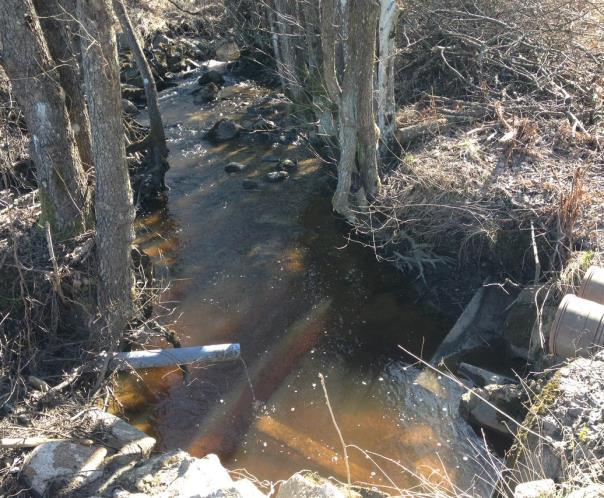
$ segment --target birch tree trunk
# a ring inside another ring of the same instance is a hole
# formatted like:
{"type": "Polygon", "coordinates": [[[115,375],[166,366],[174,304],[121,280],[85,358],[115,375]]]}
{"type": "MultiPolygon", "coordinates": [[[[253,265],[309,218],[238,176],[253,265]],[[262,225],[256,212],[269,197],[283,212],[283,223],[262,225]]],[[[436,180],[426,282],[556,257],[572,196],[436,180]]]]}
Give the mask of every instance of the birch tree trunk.
{"type": "Polygon", "coordinates": [[[138,69],[142,76],[150,122],[150,132],[145,142],[150,152],[150,157],[152,165],[149,181],[152,189],[158,192],[165,190],[164,178],[169,166],[166,160],[168,153],[163,125],[158,103],[158,92],[150,66],[144,54],[141,41],[132,24],[123,0],[114,0],[113,5],[121,26],[126,37],[127,43],[134,56],[138,69]]]}
{"type": "Polygon", "coordinates": [[[58,238],[71,236],[85,229],[89,221],[90,207],[86,178],[82,165],[66,106],[65,94],[59,83],[60,79],[42,32],[33,4],[31,0],[1,0],[0,5],[0,41],[2,52],[1,62],[11,81],[11,86],[24,115],[31,138],[31,154],[36,165],[38,183],[44,221],[48,221],[58,238]]]}
{"type": "Polygon", "coordinates": [[[104,321],[105,328],[101,330],[96,342],[104,348],[112,350],[118,347],[123,332],[132,314],[132,301],[133,281],[131,255],[134,212],[126,158],[124,133],[121,117],[121,103],[118,58],[113,16],[110,0],[77,0],[78,19],[86,36],[82,41],[82,55],[85,85],[91,120],[93,161],[96,172],[95,208],[97,232],[97,252],[99,260],[99,301],[100,315],[104,321]]]}
{"type": "Polygon", "coordinates": [[[378,36],[378,65],[377,88],[377,107],[378,125],[380,132],[380,155],[387,153],[389,145],[392,141],[396,128],[396,111],[394,81],[394,66],[396,50],[396,26],[400,10],[397,4],[397,0],[380,0],[380,12],[378,36]]]}
{"type": "Polygon", "coordinates": [[[275,52],[279,73],[284,84],[284,89],[290,92],[294,101],[298,101],[301,98],[302,88],[301,70],[305,63],[298,46],[303,35],[300,24],[297,0],[273,0],[274,4],[274,13],[271,19],[271,27],[274,31],[273,36],[273,43],[276,48],[275,52]]]}
{"type": "Polygon", "coordinates": [[[56,64],[61,84],[66,96],[66,104],[82,164],[86,172],[92,163],[92,156],[89,118],[81,75],[79,42],[75,39],[79,28],[73,17],[75,13],[75,0],[34,0],[34,5],[39,17],[44,34],[50,53],[56,64]]]}

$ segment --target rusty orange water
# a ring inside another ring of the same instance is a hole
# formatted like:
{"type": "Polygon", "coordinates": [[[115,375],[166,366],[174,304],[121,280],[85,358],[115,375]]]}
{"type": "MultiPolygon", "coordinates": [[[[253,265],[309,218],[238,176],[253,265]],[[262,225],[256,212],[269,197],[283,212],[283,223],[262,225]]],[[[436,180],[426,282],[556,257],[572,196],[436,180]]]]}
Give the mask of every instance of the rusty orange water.
{"type": "Polygon", "coordinates": [[[244,113],[266,91],[243,85],[226,100],[200,109],[188,94],[192,81],[162,95],[161,104],[171,151],[167,182],[171,189],[168,210],[141,219],[137,240],[164,273],[169,289],[161,298],[167,321],[185,345],[239,342],[249,368],[257,400],[253,396],[240,363],[192,370],[186,384],[178,370],[153,370],[123,379],[121,399],[130,418],[159,439],[162,448],[182,448],[200,456],[210,451],[218,453],[229,468],[245,468],[260,479],[283,480],[300,469],[311,469],[346,480],[343,452],[329,414],[317,374],[325,374],[330,401],[349,449],[352,480],[390,489],[415,486],[423,479],[432,486],[468,488],[482,471],[474,460],[480,453],[474,433],[457,418],[457,390],[436,376],[427,375],[410,366],[398,344],[428,357],[452,323],[420,300],[407,280],[387,264],[379,264],[370,249],[346,242],[346,228],[331,212],[330,197],[332,184],[325,168],[302,145],[261,145],[235,141],[216,148],[200,138],[204,127],[221,115],[250,117],[244,113]],[[274,185],[262,182],[262,176],[275,165],[264,160],[270,156],[300,159],[300,168],[286,183],[274,185]],[[250,164],[249,170],[240,175],[225,175],[223,165],[233,160],[250,164]],[[259,190],[245,190],[242,179],[259,179],[259,190]]]}

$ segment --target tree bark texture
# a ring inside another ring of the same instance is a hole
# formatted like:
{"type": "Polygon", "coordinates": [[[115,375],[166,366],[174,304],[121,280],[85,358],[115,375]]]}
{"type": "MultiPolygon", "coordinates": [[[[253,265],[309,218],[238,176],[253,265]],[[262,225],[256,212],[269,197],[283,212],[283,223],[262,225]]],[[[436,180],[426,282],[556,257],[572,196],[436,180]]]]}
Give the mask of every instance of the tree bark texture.
{"type": "Polygon", "coordinates": [[[116,349],[132,313],[133,282],[131,254],[134,212],[126,158],[124,132],[121,117],[121,102],[118,57],[112,8],[109,0],[77,0],[78,19],[86,36],[82,40],[82,57],[86,92],[91,120],[93,161],[96,173],[95,209],[97,232],[97,250],[99,261],[99,300],[100,314],[104,326],[96,342],[105,349],[116,349]]]}
{"type": "Polygon", "coordinates": [[[165,190],[164,180],[168,165],[166,158],[168,153],[163,125],[158,103],[158,92],[150,66],[143,52],[143,45],[131,21],[123,0],[114,0],[113,5],[118,19],[125,35],[128,45],[134,56],[138,69],[142,76],[150,122],[150,131],[147,139],[152,167],[149,173],[150,188],[155,192],[160,192],[165,190]]]}
{"type": "Polygon", "coordinates": [[[396,0],[380,0],[380,12],[378,36],[377,105],[378,126],[380,130],[380,151],[382,155],[386,153],[396,130],[396,110],[394,80],[394,67],[396,51],[395,39],[397,22],[399,14],[399,8],[396,0]]]}
{"type": "Polygon", "coordinates": [[[89,118],[83,86],[80,63],[79,39],[77,39],[79,26],[75,20],[75,0],[34,0],[34,5],[40,20],[43,32],[51,55],[56,63],[61,85],[65,93],[67,108],[84,170],[88,171],[92,163],[92,156],[89,118]]]}
{"type": "Polygon", "coordinates": [[[380,187],[380,182],[377,163],[377,152],[379,137],[379,130],[376,124],[373,106],[374,98],[374,74],[376,47],[376,32],[378,24],[379,10],[378,0],[348,0],[350,11],[349,33],[348,44],[350,53],[356,52],[355,63],[351,67],[346,69],[356,78],[359,88],[358,93],[358,117],[357,121],[358,151],[357,159],[361,177],[365,192],[369,198],[375,197],[380,187]]]}
{"type": "Polygon", "coordinates": [[[341,92],[336,69],[336,50],[335,3],[336,0],[322,0],[321,5],[321,41],[323,64],[323,74],[327,91],[332,101],[337,104],[340,98],[341,92]]]}
{"type": "Polygon", "coordinates": [[[354,219],[354,214],[350,206],[350,192],[353,172],[359,172],[366,194],[372,196],[376,194],[380,187],[377,166],[377,150],[378,134],[373,111],[373,90],[374,60],[376,44],[375,37],[378,19],[379,7],[375,0],[347,0],[349,36],[346,41],[348,58],[346,63],[339,106],[339,132],[340,160],[338,164],[338,183],[333,199],[333,209],[348,219],[354,219]]]}
{"type": "Polygon", "coordinates": [[[290,92],[294,100],[299,100],[302,92],[302,78],[301,71],[305,64],[304,56],[299,48],[303,37],[302,27],[300,23],[297,0],[273,0],[274,8],[274,13],[272,17],[272,29],[276,30],[273,36],[273,43],[277,45],[277,63],[282,80],[286,84],[284,89],[290,92]]]}
{"type": "Polygon", "coordinates": [[[67,110],[65,95],[59,83],[60,78],[43,35],[41,26],[31,0],[3,0],[0,4],[0,39],[2,54],[1,62],[11,81],[11,86],[24,115],[31,138],[31,153],[36,165],[39,190],[44,220],[49,222],[57,238],[70,236],[85,229],[88,223],[90,206],[86,179],[67,110]]]}

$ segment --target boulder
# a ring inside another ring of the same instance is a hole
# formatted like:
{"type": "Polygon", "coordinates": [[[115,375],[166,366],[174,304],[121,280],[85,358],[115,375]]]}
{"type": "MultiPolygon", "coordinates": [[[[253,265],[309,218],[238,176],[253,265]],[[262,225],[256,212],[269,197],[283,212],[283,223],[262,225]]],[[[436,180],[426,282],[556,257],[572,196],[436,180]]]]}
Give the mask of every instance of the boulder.
{"type": "Polygon", "coordinates": [[[41,496],[51,496],[51,488],[62,487],[76,488],[97,478],[103,472],[99,470],[107,453],[106,448],[85,445],[64,441],[52,441],[38,446],[27,456],[22,475],[34,492],[41,496]]]}
{"type": "Polygon", "coordinates": [[[243,129],[241,126],[230,119],[225,118],[218,121],[214,124],[210,130],[206,133],[205,138],[213,142],[219,143],[237,138],[243,129]]]}
{"type": "Polygon", "coordinates": [[[141,464],[128,473],[120,480],[119,485],[123,490],[119,496],[123,498],[155,497],[160,498],[174,497],[186,498],[260,498],[265,496],[248,480],[233,481],[228,472],[221,464],[217,456],[212,454],[200,459],[192,457],[183,451],[177,451],[156,456],[141,464]]]}
{"type": "Polygon", "coordinates": [[[216,41],[215,50],[216,58],[220,60],[231,61],[239,59],[241,55],[240,49],[235,40],[227,39],[216,41]]]}
{"type": "Polygon", "coordinates": [[[280,486],[275,498],[346,498],[361,497],[357,492],[346,492],[346,490],[339,488],[329,482],[297,473],[280,486]]]}
{"type": "Polygon", "coordinates": [[[289,178],[289,173],[285,171],[272,171],[274,172],[270,172],[265,175],[265,180],[270,183],[276,183],[281,182],[289,178]]]}
{"type": "Polygon", "coordinates": [[[556,487],[554,481],[550,479],[543,479],[519,484],[515,487],[514,498],[554,498],[556,495],[556,487]]]}
{"type": "Polygon", "coordinates": [[[153,448],[155,444],[155,439],[118,417],[112,414],[103,411],[99,409],[94,409],[88,412],[87,416],[92,423],[96,425],[97,429],[103,432],[104,439],[109,446],[116,449],[120,449],[131,443],[136,443],[144,453],[150,452],[153,448]]]}
{"type": "Polygon", "coordinates": [[[526,411],[523,403],[528,399],[524,389],[517,385],[497,385],[493,384],[466,392],[462,396],[460,402],[460,415],[470,422],[495,431],[504,435],[511,436],[516,432],[517,425],[500,413],[501,410],[519,423],[523,421],[526,411]]]}

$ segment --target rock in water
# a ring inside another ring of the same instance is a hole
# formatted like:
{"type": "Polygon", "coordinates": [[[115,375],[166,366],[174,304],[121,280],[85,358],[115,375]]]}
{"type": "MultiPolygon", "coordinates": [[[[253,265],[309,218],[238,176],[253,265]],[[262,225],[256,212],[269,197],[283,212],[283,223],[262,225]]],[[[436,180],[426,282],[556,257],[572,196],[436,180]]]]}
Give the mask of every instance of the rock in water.
{"type": "Polygon", "coordinates": [[[229,162],[225,167],[225,172],[230,173],[237,173],[241,172],[245,169],[246,169],[247,165],[241,163],[233,162],[229,162]]]}
{"type": "Polygon", "coordinates": [[[229,119],[221,119],[206,133],[205,138],[213,142],[222,142],[237,138],[243,129],[240,125],[229,119]]]}
{"type": "Polygon", "coordinates": [[[224,78],[221,72],[214,69],[209,69],[205,68],[198,79],[198,85],[202,86],[211,83],[218,85],[222,85],[224,82],[224,78]]]}
{"type": "Polygon", "coordinates": [[[297,168],[298,164],[297,160],[284,159],[284,160],[279,161],[279,164],[278,164],[276,169],[280,171],[293,171],[297,168]]]}
{"type": "Polygon", "coordinates": [[[265,179],[267,182],[272,183],[276,183],[281,182],[289,178],[289,174],[285,171],[274,171],[266,174],[265,179]]]}
{"type": "Polygon", "coordinates": [[[206,85],[194,90],[192,93],[196,95],[195,99],[196,103],[204,103],[216,100],[217,96],[221,89],[214,83],[210,83],[206,85]]]}

